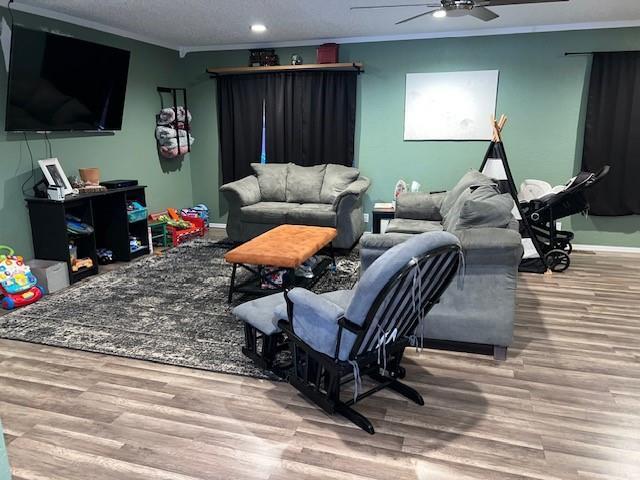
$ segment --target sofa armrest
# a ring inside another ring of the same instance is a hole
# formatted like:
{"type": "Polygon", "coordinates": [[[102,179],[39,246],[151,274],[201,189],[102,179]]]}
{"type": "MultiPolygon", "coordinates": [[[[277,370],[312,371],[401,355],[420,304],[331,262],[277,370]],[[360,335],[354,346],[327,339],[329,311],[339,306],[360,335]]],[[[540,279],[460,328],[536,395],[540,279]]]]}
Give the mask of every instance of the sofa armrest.
{"type": "Polygon", "coordinates": [[[418,192],[408,192],[400,195],[397,199],[395,217],[398,218],[433,221],[441,221],[442,217],[440,213],[440,207],[447,192],[442,193],[432,194],[418,192]]]}
{"type": "Polygon", "coordinates": [[[256,175],[252,175],[230,183],[221,186],[220,191],[225,195],[230,206],[240,207],[252,205],[261,201],[261,193],[256,175]]]}
{"type": "Polygon", "coordinates": [[[521,260],[523,253],[522,241],[519,233],[510,229],[504,228],[477,228],[473,229],[461,230],[455,232],[461,243],[467,264],[502,265],[509,265],[517,268],[521,260]]]}
{"type": "Polygon", "coordinates": [[[341,201],[348,196],[352,196],[359,197],[368,190],[372,182],[366,177],[361,176],[357,180],[353,182],[344,190],[337,196],[333,203],[333,210],[337,211],[341,201]]]}

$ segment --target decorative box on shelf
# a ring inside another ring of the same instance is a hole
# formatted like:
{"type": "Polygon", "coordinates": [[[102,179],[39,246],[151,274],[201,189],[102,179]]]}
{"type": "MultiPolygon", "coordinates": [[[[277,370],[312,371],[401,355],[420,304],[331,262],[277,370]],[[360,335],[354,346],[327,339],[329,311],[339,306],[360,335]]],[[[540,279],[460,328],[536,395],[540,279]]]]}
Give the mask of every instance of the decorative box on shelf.
{"type": "Polygon", "coordinates": [[[317,64],[327,64],[338,63],[339,51],[339,45],[335,43],[326,43],[317,48],[317,64]]]}

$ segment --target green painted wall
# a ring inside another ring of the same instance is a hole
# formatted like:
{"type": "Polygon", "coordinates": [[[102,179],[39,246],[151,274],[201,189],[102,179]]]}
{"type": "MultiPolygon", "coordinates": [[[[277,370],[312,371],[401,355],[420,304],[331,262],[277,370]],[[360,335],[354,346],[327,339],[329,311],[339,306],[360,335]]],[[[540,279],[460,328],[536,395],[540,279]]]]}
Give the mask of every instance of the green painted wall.
{"type": "MultiPolygon", "coordinates": [[[[15,13],[16,23],[32,28],[41,28],[132,51],[122,131],[111,134],[50,134],[54,156],[58,157],[67,175],[76,174],[79,167],[100,167],[102,179],[135,178],[148,186],[147,193],[149,207],[155,211],[169,206],[182,207],[190,205],[193,196],[189,159],[183,162],[159,160],[154,138],[155,116],[160,107],[160,100],[156,90],[157,85],[179,86],[182,80],[178,54],[174,51],[36,16],[15,13]]],[[[4,62],[0,63],[0,162],[0,244],[8,244],[27,257],[32,257],[31,236],[27,211],[20,186],[29,176],[31,169],[30,160],[23,135],[4,132],[5,103],[7,80],[4,62]]],[[[43,135],[29,134],[28,138],[36,160],[47,157],[43,135]]],[[[8,20],[6,9],[0,9],[0,14],[8,20]]],[[[39,179],[41,175],[38,168],[36,173],[39,179]]]]}
{"type": "MultiPolygon", "coordinates": [[[[582,144],[584,98],[589,60],[588,56],[564,57],[565,51],[622,50],[640,50],[640,28],[585,31],[341,45],[341,61],[363,61],[367,72],[360,77],[357,133],[357,166],[374,181],[366,200],[367,210],[374,201],[389,201],[396,179],[418,180],[425,190],[437,190],[449,187],[469,168],[478,168],[488,144],[482,142],[403,142],[404,100],[405,73],[500,69],[498,112],[509,115],[509,123],[505,133],[505,143],[516,183],[528,178],[544,179],[554,185],[563,183],[579,170],[582,144]]],[[[224,222],[225,206],[218,193],[219,173],[215,89],[215,83],[203,73],[207,66],[247,65],[247,51],[191,53],[183,60],[194,118],[194,133],[199,140],[198,149],[191,155],[194,202],[206,202],[212,210],[212,221],[224,222]]],[[[597,245],[640,246],[640,216],[609,218],[575,216],[563,224],[576,232],[576,243],[597,245]]],[[[286,63],[292,53],[300,53],[308,63],[313,63],[316,54],[313,47],[277,49],[282,63],[286,63]]]]}
{"type": "MultiPolygon", "coordinates": [[[[562,183],[579,169],[589,56],[564,57],[564,51],[619,50],[640,49],[640,29],[621,29],[341,45],[341,61],[363,61],[367,72],[360,77],[356,139],[356,164],[374,183],[366,198],[367,211],[375,201],[389,201],[396,179],[418,180],[426,190],[449,188],[467,169],[478,167],[487,146],[484,142],[403,142],[404,81],[406,73],[500,69],[498,113],[506,113],[510,119],[504,138],[516,182],[537,177],[553,184],[562,183]]],[[[207,66],[246,65],[247,51],[233,51],[194,53],[181,60],[174,51],[35,16],[16,13],[16,23],[33,28],[43,28],[130,50],[132,54],[123,130],[112,135],[51,134],[53,152],[60,160],[67,174],[75,174],[80,166],[98,166],[104,178],[136,178],[149,186],[148,199],[151,210],[203,202],[211,206],[212,222],[223,222],[227,209],[217,190],[220,184],[215,84],[204,72],[207,66]],[[190,104],[194,119],[193,132],[196,139],[192,154],[182,163],[158,159],[152,125],[159,105],[156,85],[185,85],[189,88],[190,104]]],[[[20,187],[32,170],[23,136],[4,132],[4,107],[6,92],[6,71],[0,65],[0,226],[0,244],[11,244],[28,257],[32,255],[29,223],[20,187]]],[[[576,243],[640,247],[640,217],[575,217],[563,223],[576,232],[576,243]]],[[[277,49],[284,64],[292,53],[301,53],[308,63],[315,59],[315,47],[277,49]]],[[[30,133],[30,143],[36,160],[47,156],[43,137],[30,133]]]]}

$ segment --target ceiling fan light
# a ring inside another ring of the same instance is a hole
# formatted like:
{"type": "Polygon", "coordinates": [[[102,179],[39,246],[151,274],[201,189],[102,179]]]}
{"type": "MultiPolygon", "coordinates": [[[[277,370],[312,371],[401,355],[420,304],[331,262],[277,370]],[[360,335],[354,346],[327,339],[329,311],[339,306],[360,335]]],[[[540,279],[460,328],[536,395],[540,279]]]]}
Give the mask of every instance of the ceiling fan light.
{"type": "Polygon", "coordinates": [[[447,16],[447,11],[444,9],[440,9],[433,12],[433,17],[438,18],[443,18],[447,16]]]}
{"type": "Polygon", "coordinates": [[[251,31],[255,33],[262,33],[266,31],[267,29],[265,25],[261,24],[254,24],[252,25],[251,26],[251,31]]]}

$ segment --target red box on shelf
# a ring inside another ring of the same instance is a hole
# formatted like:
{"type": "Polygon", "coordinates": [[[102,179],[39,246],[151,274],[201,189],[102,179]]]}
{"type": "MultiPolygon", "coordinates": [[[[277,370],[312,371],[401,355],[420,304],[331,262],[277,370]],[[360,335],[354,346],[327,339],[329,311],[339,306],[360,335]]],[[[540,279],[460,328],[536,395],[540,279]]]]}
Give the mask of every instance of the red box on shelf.
{"type": "Polygon", "coordinates": [[[339,55],[339,45],[335,43],[326,43],[317,48],[317,63],[320,64],[338,63],[339,55]]]}

